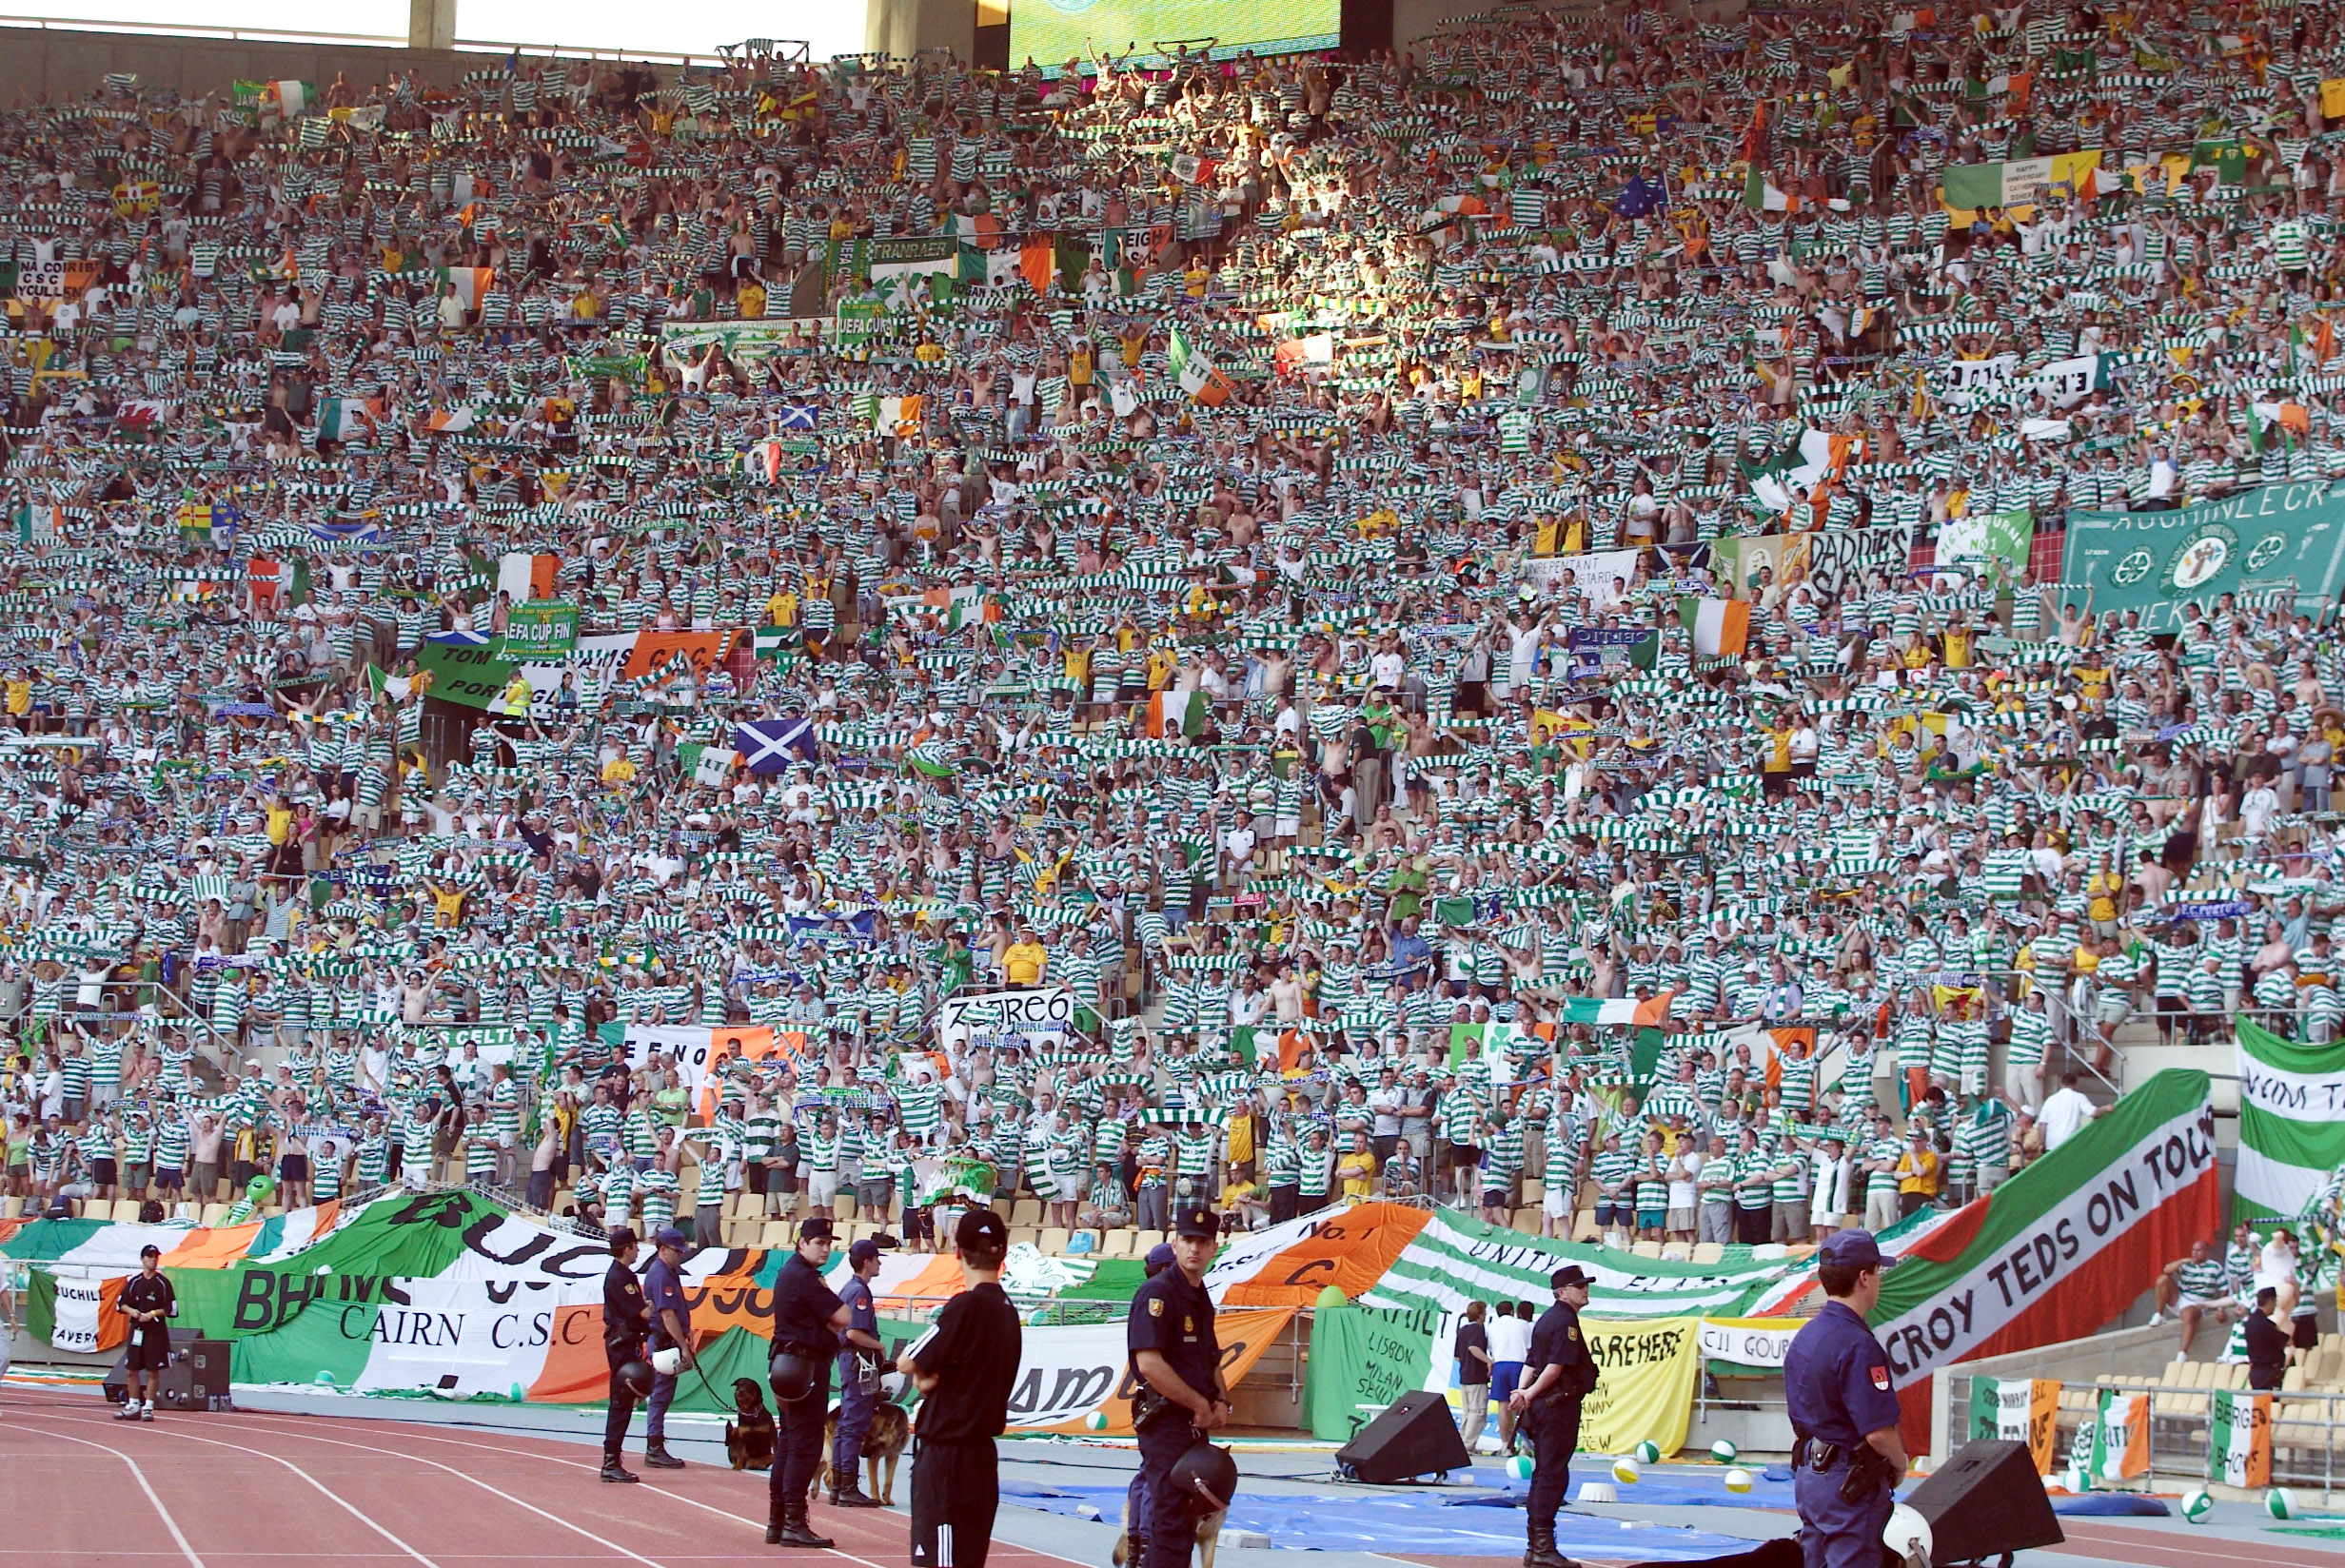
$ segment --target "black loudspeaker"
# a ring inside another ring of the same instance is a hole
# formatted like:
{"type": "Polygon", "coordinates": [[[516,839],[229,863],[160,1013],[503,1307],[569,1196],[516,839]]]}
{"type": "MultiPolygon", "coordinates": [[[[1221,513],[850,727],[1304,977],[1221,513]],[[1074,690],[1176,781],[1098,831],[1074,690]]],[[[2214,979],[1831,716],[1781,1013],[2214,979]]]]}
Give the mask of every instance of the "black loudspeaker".
{"type": "Polygon", "coordinates": [[[1967,1443],[1916,1488],[1906,1500],[1932,1526],[1931,1561],[1937,1565],[1975,1562],[2021,1550],[2060,1543],[2065,1539],[2025,1443],[1982,1439],[1967,1443]]]}
{"type": "MultiPolygon", "coordinates": [[[[168,1364],[157,1374],[159,1402],[175,1409],[207,1409],[225,1403],[230,1396],[230,1353],[228,1341],[198,1337],[194,1329],[169,1328],[170,1348],[168,1364]]],[[[107,1401],[119,1405],[128,1397],[127,1348],[101,1382],[107,1401]]]]}
{"type": "Polygon", "coordinates": [[[1376,1484],[1388,1484],[1468,1467],[1470,1461],[1444,1397],[1421,1391],[1403,1395],[1356,1433],[1336,1456],[1340,1471],[1357,1480],[1376,1484]]]}

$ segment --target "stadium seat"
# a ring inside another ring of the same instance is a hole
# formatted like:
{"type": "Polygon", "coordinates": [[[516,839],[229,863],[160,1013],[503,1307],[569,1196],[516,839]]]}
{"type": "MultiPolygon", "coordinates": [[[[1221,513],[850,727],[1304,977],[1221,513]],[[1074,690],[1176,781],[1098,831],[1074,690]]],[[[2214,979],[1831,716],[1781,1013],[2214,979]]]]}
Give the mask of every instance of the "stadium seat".
{"type": "Polygon", "coordinates": [[[1040,1233],[1036,1227],[1013,1225],[1008,1229],[1008,1244],[1012,1248],[1022,1245],[1032,1246],[1037,1245],[1040,1233]]]}
{"type": "Polygon", "coordinates": [[[774,1219],[763,1223],[759,1245],[770,1249],[784,1249],[795,1245],[795,1223],[789,1220],[774,1219]]]}
{"type": "Polygon", "coordinates": [[[1692,1245],[1680,1241],[1662,1243],[1659,1256],[1665,1261],[1688,1262],[1692,1245]]]}
{"type": "Polygon", "coordinates": [[[207,1227],[218,1226],[225,1223],[229,1206],[227,1203],[212,1202],[206,1205],[203,1211],[202,1224],[207,1227]]]}
{"type": "Polygon", "coordinates": [[[1522,1182],[1521,1200],[1527,1205],[1536,1206],[1544,1201],[1545,1183],[1539,1179],[1526,1178],[1522,1182]]]}
{"type": "Polygon", "coordinates": [[[1582,1208],[1576,1214],[1571,1239],[1577,1244],[1587,1244],[1597,1242],[1601,1234],[1592,1208],[1582,1208]]]}
{"type": "Polygon", "coordinates": [[[110,1217],[114,1223],[137,1223],[142,1207],[141,1201],[134,1199],[120,1199],[113,1202],[110,1217]]]}
{"type": "Polygon", "coordinates": [[[1008,1219],[1012,1226],[1040,1226],[1044,1219],[1044,1206],[1040,1200],[1035,1198],[1020,1198],[1014,1201],[1008,1219]]]}
{"type": "Polygon", "coordinates": [[[1035,1245],[1040,1251],[1047,1256],[1058,1256],[1065,1254],[1072,1233],[1070,1229],[1063,1227],[1043,1227],[1039,1232],[1035,1245]]]}
{"type": "Polygon", "coordinates": [[[22,1216],[27,1201],[21,1197],[10,1196],[0,1200],[0,1219],[16,1219],[22,1216]]]}
{"type": "Polygon", "coordinates": [[[1139,1229],[1132,1234],[1131,1256],[1144,1259],[1149,1251],[1165,1241],[1165,1231],[1153,1229],[1139,1229]]]}
{"type": "Polygon", "coordinates": [[[852,1195],[842,1192],[834,1197],[832,1207],[832,1214],[835,1224],[846,1223],[856,1214],[857,1205],[856,1200],[852,1195]]]}
{"type": "Polygon", "coordinates": [[[1662,1255],[1662,1244],[1651,1240],[1638,1240],[1632,1244],[1630,1250],[1634,1256],[1658,1260],[1662,1255]]]}
{"type": "Polygon", "coordinates": [[[1128,1258],[1132,1256],[1133,1233],[1131,1227],[1112,1227],[1101,1232],[1098,1255],[1103,1258],[1128,1258]]]}
{"type": "Polygon", "coordinates": [[[1067,1255],[1095,1258],[1100,1257],[1103,1239],[1101,1232],[1095,1229],[1079,1229],[1070,1234],[1067,1245],[1067,1255]],[[1074,1250],[1074,1242],[1080,1238],[1089,1238],[1088,1249],[1078,1253],[1074,1250]]]}
{"type": "Polygon", "coordinates": [[[1696,1264],[1714,1264],[1724,1260],[1724,1245],[1716,1242],[1704,1242],[1695,1244],[1689,1260],[1696,1264]]]}

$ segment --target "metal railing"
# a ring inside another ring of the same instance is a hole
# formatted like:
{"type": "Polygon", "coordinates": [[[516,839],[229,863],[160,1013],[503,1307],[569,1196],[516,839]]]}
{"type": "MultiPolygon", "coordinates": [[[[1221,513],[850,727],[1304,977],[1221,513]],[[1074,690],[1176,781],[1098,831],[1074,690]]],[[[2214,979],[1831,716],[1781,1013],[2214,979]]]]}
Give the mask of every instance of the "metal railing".
{"type": "MultiPolygon", "coordinates": [[[[2101,1391],[2145,1398],[2143,1420],[2147,1422],[2149,1470],[2134,1480],[2146,1485],[2158,1480],[2202,1481],[2217,1478],[2211,1407],[2217,1389],[2179,1386],[2152,1381],[2117,1379],[2063,1385],[2063,1392],[2083,1389],[2097,1398],[2101,1391]]],[[[2228,1390],[2237,1399],[2253,1399],[2268,1393],[2272,1401],[2271,1484],[2320,1489],[2325,1501],[2339,1489],[2341,1450],[2345,1450],[2345,1389],[2251,1391],[2243,1387],[2228,1390]]],[[[2063,1408],[2057,1415],[2055,1467],[2066,1468],[2079,1430],[2097,1419],[2094,1409],[2063,1408]]],[[[1968,1411],[1971,1378],[1956,1373],[1948,1390],[1951,1409],[1968,1411]]],[[[1971,1434],[1967,1421],[1960,1419],[1950,1440],[1956,1447],[1971,1434]]],[[[2096,1476],[2095,1485],[2122,1485],[2096,1476]]]]}
{"type": "MultiPolygon", "coordinates": [[[[115,32],[146,36],[199,38],[231,42],[278,43],[406,49],[413,47],[406,36],[279,28],[228,27],[174,21],[123,21],[107,19],[0,14],[0,27],[17,27],[42,30],[115,32]]],[[[728,62],[721,53],[632,49],[602,49],[568,45],[459,38],[449,46],[453,51],[554,58],[627,61],[692,67],[722,67],[728,62]]]]}

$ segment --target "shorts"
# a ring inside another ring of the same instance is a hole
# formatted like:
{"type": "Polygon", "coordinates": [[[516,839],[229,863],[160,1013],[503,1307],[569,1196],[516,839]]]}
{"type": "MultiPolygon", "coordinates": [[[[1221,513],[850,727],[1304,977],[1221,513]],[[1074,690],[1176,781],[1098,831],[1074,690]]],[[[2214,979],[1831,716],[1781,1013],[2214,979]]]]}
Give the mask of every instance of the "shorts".
{"type": "Polygon", "coordinates": [[[157,1326],[143,1326],[132,1329],[129,1342],[126,1348],[125,1370],[134,1372],[159,1371],[168,1365],[169,1337],[168,1328],[157,1326]]]}
{"type": "Polygon", "coordinates": [[[1627,1205],[1600,1200],[1594,1206],[1594,1222],[1600,1227],[1607,1228],[1618,1223],[1628,1224],[1632,1216],[1632,1209],[1627,1205]]]}
{"type": "Polygon", "coordinates": [[[185,1179],[183,1171],[177,1168],[160,1167],[155,1171],[153,1186],[159,1190],[174,1192],[184,1190],[185,1179]]]}
{"type": "Polygon", "coordinates": [[[118,1176],[118,1164],[114,1158],[98,1158],[91,1162],[91,1178],[95,1185],[102,1186],[111,1186],[117,1184],[118,1176]]]}
{"type": "Polygon", "coordinates": [[[1462,1145],[1452,1145],[1448,1151],[1448,1163],[1452,1168],[1470,1168],[1479,1166],[1482,1151],[1477,1147],[1462,1145]]]}
{"type": "Polygon", "coordinates": [[[2213,1298],[2201,1297],[2182,1297],[2178,1303],[2178,1308],[2193,1308],[2204,1311],[2220,1311],[2237,1304],[2231,1298],[2217,1296],[2213,1298]]]}
{"type": "Polygon", "coordinates": [[[1509,1191],[1504,1187],[1485,1186],[1482,1192],[1482,1205],[1488,1208],[1498,1208],[1506,1206],[1509,1191]]]}
{"type": "Polygon", "coordinates": [[[1693,1232],[1696,1227],[1696,1210],[1690,1206],[1671,1206],[1666,1212],[1666,1228],[1673,1231],[1693,1232]]]}
{"type": "Polygon", "coordinates": [[[280,1171],[281,1179],[287,1182],[305,1182],[310,1178],[309,1161],[306,1155],[287,1154],[281,1157],[280,1171]]]}
{"type": "Polygon", "coordinates": [[[1639,1229],[1660,1229],[1665,1227],[1668,1210],[1665,1209],[1640,1209],[1636,1211],[1636,1222],[1639,1229]]]}
{"type": "Polygon", "coordinates": [[[1494,1403],[1503,1405],[1520,1385],[1526,1362],[1508,1361],[1493,1362],[1491,1369],[1489,1400],[1494,1403]]]}
{"type": "Polygon", "coordinates": [[[2104,996],[2099,1000],[2097,1010],[2097,1021],[2103,1026],[2120,1026],[2132,1012],[2130,997],[2123,995],[2104,996]]]}
{"type": "Polygon", "coordinates": [[[1549,1182],[1543,1192],[1542,1208],[1544,1215],[1549,1218],[1567,1218],[1573,1211],[1574,1185],[1567,1182],[1549,1182]]]}
{"type": "Polygon", "coordinates": [[[808,1191],[812,1203],[817,1209],[827,1209],[832,1206],[839,1190],[840,1179],[838,1170],[812,1172],[808,1179],[808,1191]]]}

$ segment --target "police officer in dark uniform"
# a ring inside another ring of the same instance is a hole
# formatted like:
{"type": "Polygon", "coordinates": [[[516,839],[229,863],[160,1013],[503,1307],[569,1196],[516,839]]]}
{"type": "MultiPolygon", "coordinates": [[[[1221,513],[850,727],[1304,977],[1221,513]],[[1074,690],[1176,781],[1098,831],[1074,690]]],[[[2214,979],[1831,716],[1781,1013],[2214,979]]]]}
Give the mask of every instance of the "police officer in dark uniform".
{"type": "Polygon", "coordinates": [[[1528,1436],[1533,1447],[1534,1469],[1528,1495],[1527,1546],[1523,1568],[1577,1568],[1555,1548],[1555,1519],[1568,1493],[1570,1460],[1577,1446],[1584,1400],[1597,1385],[1597,1367],[1580,1325],[1579,1311],[1587,1304],[1590,1278],[1577,1264],[1560,1267],[1549,1277],[1554,1303],[1536,1323],[1521,1383],[1510,1397],[1509,1407],[1518,1415],[1517,1430],[1528,1436]]]}
{"type": "Polygon", "coordinates": [[[624,1441],[636,1401],[635,1392],[622,1384],[618,1372],[625,1362],[641,1359],[651,1318],[633,1265],[640,1245],[633,1229],[621,1225],[608,1231],[608,1246],[613,1260],[605,1275],[603,1296],[606,1357],[611,1375],[607,1395],[608,1401],[601,1479],[607,1482],[635,1483],[640,1479],[621,1464],[624,1441]]]}
{"type": "Polygon", "coordinates": [[[1211,1209],[1187,1205],[1173,1217],[1173,1264],[1141,1284],[1131,1303],[1127,1329],[1131,1379],[1142,1391],[1133,1403],[1149,1519],[1137,1525],[1147,1536],[1146,1557],[1137,1568],[1190,1568],[1198,1516],[1170,1482],[1172,1466],[1201,1436],[1227,1425],[1232,1411],[1222,1381],[1214,1308],[1202,1282],[1216,1248],[1218,1221],[1211,1209]]]}
{"type": "Polygon", "coordinates": [[[995,1440],[1003,1432],[1023,1345],[1018,1313],[998,1284],[1010,1236],[1002,1218],[990,1207],[975,1207],[958,1220],[955,1239],[966,1289],[940,1310],[929,1331],[901,1352],[897,1364],[921,1394],[911,1491],[911,1562],[914,1568],[985,1568],[998,1500],[998,1458],[995,1440]]]}
{"type": "Polygon", "coordinates": [[[770,1544],[828,1549],[834,1541],[812,1532],[808,1523],[809,1495],[818,1470],[828,1408],[830,1364],[839,1346],[838,1334],[850,1322],[850,1308],[826,1285],[821,1271],[829,1261],[835,1241],[831,1218],[818,1214],[801,1223],[798,1246],[776,1277],[772,1344],[774,1354],[800,1357],[810,1363],[811,1386],[801,1398],[784,1401],[778,1392],[776,1457],[769,1478],[769,1520],[764,1539],[770,1544]]]}
{"type": "Polygon", "coordinates": [[[1894,1503],[1894,1489],[1909,1464],[1899,1428],[1900,1410],[1886,1354],[1865,1321],[1878,1302],[1885,1262],[1871,1232],[1851,1228],[1836,1232],[1819,1247],[1819,1279],[1827,1303],[1794,1337],[1783,1367],[1788,1413],[1794,1432],[1795,1494],[1804,1568],[1877,1568],[1882,1558],[1882,1539],[1894,1503]]]}

